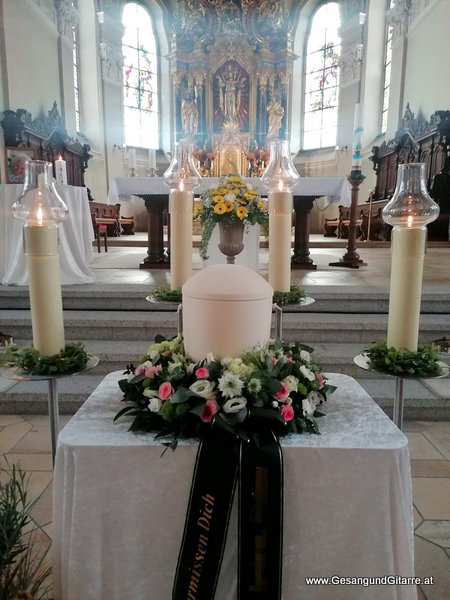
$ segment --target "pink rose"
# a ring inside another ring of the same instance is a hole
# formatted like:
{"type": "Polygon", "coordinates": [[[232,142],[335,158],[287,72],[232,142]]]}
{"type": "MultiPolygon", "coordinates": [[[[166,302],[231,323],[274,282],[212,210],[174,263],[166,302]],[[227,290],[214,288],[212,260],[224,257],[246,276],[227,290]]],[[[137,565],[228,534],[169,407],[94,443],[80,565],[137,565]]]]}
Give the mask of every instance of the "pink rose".
{"type": "Polygon", "coordinates": [[[166,381],[162,383],[159,387],[158,392],[159,398],[164,401],[169,399],[173,392],[173,389],[171,383],[166,381]]]}
{"type": "Polygon", "coordinates": [[[152,365],[148,367],[145,367],[144,372],[145,376],[151,379],[153,379],[158,373],[162,371],[162,366],[163,365],[159,364],[155,366],[152,365]]]}
{"type": "Polygon", "coordinates": [[[282,383],[282,389],[279,391],[275,393],[273,397],[275,398],[280,402],[284,402],[287,398],[289,395],[289,389],[285,383],[282,383]]]}
{"type": "Polygon", "coordinates": [[[277,361],[277,359],[273,357],[272,360],[272,365],[276,365],[277,361]]]}
{"type": "Polygon", "coordinates": [[[291,363],[293,362],[293,358],[292,356],[288,356],[286,357],[285,358],[285,363],[291,363]]]}
{"type": "Polygon", "coordinates": [[[146,368],[142,365],[139,365],[134,371],[134,375],[136,376],[144,373],[145,369],[146,368]]]}
{"type": "Polygon", "coordinates": [[[286,422],[291,421],[294,417],[294,411],[291,405],[283,405],[280,410],[280,413],[286,422]]]}
{"type": "Polygon", "coordinates": [[[209,376],[209,370],[205,367],[200,367],[202,368],[198,368],[195,372],[196,377],[199,379],[207,379],[209,376]]]}
{"type": "Polygon", "coordinates": [[[211,399],[206,401],[203,411],[200,417],[203,422],[211,422],[214,416],[217,412],[219,408],[218,403],[214,400],[211,399]]]}
{"type": "Polygon", "coordinates": [[[318,373],[315,374],[316,379],[319,383],[320,389],[324,387],[325,383],[325,379],[322,374],[318,372],[318,373]]]}

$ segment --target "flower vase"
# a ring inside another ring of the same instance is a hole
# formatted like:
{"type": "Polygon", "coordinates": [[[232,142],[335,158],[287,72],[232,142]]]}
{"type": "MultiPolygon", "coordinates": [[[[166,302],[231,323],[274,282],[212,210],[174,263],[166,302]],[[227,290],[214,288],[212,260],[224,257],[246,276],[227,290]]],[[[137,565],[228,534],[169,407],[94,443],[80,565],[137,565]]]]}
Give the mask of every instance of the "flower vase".
{"type": "Polygon", "coordinates": [[[241,221],[232,220],[234,221],[219,221],[219,232],[220,240],[218,246],[219,250],[227,257],[227,264],[235,264],[235,256],[242,252],[244,248],[243,238],[244,232],[244,223],[241,221]]]}

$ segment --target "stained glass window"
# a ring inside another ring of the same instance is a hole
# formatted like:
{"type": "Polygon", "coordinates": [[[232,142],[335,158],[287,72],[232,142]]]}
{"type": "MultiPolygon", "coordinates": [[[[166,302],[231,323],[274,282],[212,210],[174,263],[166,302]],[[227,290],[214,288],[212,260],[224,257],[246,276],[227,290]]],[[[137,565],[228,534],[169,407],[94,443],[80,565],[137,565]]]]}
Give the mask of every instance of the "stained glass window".
{"type": "Polygon", "coordinates": [[[314,14],[307,42],[305,93],[303,149],[308,149],[334,146],[336,142],[338,113],[340,40],[338,33],[340,22],[338,2],[328,2],[320,7],[314,14]]]}
{"type": "MultiPolygon", "coordinates": [[[[391,75],[392,51],[393,27],[387,24],[386,35],[385,55],[384,68],[384,79],[382,105],[381,126],[381,132],[385,134],[387,127],[387,123],[389,102],[391,75]]],[[[388,10],[394,6],[394,0],[387,0],[388,10]]]]}
{"type": "Polygon", "coordinates": [[[158,113],[159,101],[158,95],[157,48],[151,17],[147,10],[137,3],[130,2],[125,4],[123,12],[122,21],[125,30],[122,40],[122,51],[124,56],[123,83],[125,144],[129,146],[134,146],[146,148],[159,148],[159,117],[158,113]]]}

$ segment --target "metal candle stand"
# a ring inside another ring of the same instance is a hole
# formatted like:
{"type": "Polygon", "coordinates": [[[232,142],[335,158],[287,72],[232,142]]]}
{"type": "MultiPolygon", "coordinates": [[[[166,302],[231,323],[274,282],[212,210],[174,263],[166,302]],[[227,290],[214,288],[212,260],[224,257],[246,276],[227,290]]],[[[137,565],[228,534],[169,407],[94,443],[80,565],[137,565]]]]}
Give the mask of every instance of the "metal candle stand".
{"type": "MultiPolygon", "coordinates": [[[[417,380],[422,379],[433,379],[446,377],[449,373],[449,366],[439,360],[440,374],[436,375],[400,376],[391,375],[395,378],[395,391],[394,395],[392,420],[397,427],[402,431],[403,425],[404,399],[404,380],[407,379],[417,380]]],[[[376,369],[372,366],[368,357],[363,352],[354,358],[354,363],[359,367],[367,371],[383,374],[388,374],[380,370],[376,369]]]]}
{"type": "Polygon", "coordinates": [[[95,367],[99,361],[98,357],[90,355],[87,363],[83,369],[72,373],[66,373],[51,375],[33,375],[25,372],[21,369],[17,367],[13,367],[4,371],[2,374],[6,377],[18,381],[48,381],[48,401],[49,417],[51,434],[52,464],[54,465],[56,452],[57,440],[59,432],[59,414],[58,397],[57,380],[64,377],[81,374],[95,367]]]}

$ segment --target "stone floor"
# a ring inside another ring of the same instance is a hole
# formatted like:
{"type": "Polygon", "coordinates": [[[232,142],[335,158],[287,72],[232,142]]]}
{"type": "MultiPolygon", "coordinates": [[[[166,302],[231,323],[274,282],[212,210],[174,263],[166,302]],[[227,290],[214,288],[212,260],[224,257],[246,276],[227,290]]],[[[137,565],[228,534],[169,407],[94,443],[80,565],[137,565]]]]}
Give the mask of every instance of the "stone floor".
{"type": "MultiPolygon", "coordinates": [[[[416,573],[418,577],[434,577],[434,585],[418,588],[418,600],[447,600],[450,593],[450,422],[431,422],[407,421],[404,427],[410,447],[414,510],[416,573]]],[[[29,490],[32,498],[42,494],[35,508],[34,516],[42,528],[39,539],[42,544],[51,544],[51,503],[52,473],[50,449],[50,434],[47,416],[0,415],[0,464],[18,464],[30,474],[29,490]]],[[[390,248],[369,248],[361,244],[358,252],[369,265],[358,270],[328,267],[328,263],[339,259],[345,251],[345,245],[338,248],[321,247],[322,236],[317,236],[318,247],[311,247],[311,256],[319,268],[315,271],[292,271],[292,281],[306,287],[327,285],[350,286],[356,291],[363,287],[387,291],[389,287],[390,248]]],[[[97,283],[137,284],[167,284],[171,275],[165,270],[145,271],[138,268],[139,263],[145,256],[145,248],[110,247],[108,253],[96,254],[91,267],[94,271],[97,283]]],[[[438,293],[450,293],[450,247],[441,246],[429,248],[425,261],[423,284],[423,292],[438,293]]],[[[267,252],[261,252],[261,271],[264,276],[267,263],[267,252]]],[[[198,254],[194,254],[194,268],[202,268],[198,254]]],[[[61,416],[61,425],[67,422],[70,417],[61,416]]]]}
{"type": "MultiPolygon", "coordinates": [[[[418,600],[445,600],[449,598],[450,579],[450,422],[427,422],[411,421],[405,423],[405,432],[409,440],[414,507],[416,573],[418,577],[433,577],[435,583],[418,590],[418,600]]],[[[7,461],[11,464],[17,464],[30,473],[29,493],[32,498],[42,495],[35,507],[34,516],[42,528],[38,538],[42,544],[51,544],[51,509],[52,473],[50,447],[50,435],[48,417],[44,415],[34,416],[0,415],[0,465],[5,466],[7,461]]],[[[65,424],[71,417],[61,416],[61,425],[65,424]]]]}

